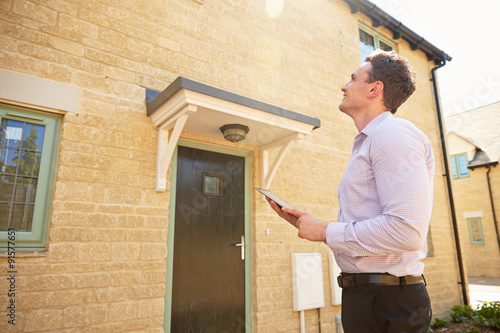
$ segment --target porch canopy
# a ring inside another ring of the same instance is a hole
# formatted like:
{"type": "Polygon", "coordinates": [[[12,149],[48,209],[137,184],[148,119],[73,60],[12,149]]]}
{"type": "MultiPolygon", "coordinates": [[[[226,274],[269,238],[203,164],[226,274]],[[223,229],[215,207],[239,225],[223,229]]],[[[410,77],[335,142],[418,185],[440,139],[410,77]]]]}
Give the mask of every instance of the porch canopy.
{"type": "Polygon", "coordinates": [[[155,127],[159,131],[158,138],[156,180],[156,191],[165,191],[167,171],[179,138],[182,131],[193,133],[215,138],[224,138],[219,128],[228,124],[241,124],[249,127],[244,143],[260,147],[262,152],[262,173],[263,177],[262,186],[269,189],[277,169],[293,142],[302,138],[313,130],[320,127],[320,119],[312,117],[275,106],[188,79],[179,77],[162,92],[146,89],[147,114],[152,120],[155,127]],[[269,161],[269,149],[281,148],[271,167],[269,161]]]}

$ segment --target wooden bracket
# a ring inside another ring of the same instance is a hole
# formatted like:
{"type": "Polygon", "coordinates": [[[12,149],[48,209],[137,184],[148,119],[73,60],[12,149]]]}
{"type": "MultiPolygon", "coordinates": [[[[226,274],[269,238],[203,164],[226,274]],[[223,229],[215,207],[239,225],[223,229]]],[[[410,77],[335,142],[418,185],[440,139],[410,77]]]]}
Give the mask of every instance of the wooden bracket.
{"type": "Polygon", "coordinates": [[[188,105],[176,115],[161,125],[158,129],[158,142],[157,153],[156,176],[156,192],[162,192],[166,191],[167,176],[167,172],[174,152],[181,133],[191,113],[196,112],[197,107],[188,105]]]}
{"type": "Polygon", "coordinates": [[[304,135],[300,133],[295,133],[262,147],[262,185],[264,189],[269,189],[279,167],[285,156],[291,147],[292,143],[297,140],[302,138],[304,135]],[[271,167],[269,167],[269,150],[270,150],[276,148],[280,148],[280,149],[271,167]]]}

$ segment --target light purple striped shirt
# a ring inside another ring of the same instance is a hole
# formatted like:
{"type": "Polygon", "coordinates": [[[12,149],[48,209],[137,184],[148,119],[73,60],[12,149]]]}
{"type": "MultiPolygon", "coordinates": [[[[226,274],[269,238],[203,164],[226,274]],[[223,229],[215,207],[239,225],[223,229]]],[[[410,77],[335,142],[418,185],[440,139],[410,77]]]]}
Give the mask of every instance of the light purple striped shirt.
{"type": "Polygon", "coordinates": [[[339,185],[339,213],[337,223],[330,223],[327,230],[327,244],[334,252],[338,265],[344,273],[388,273],[398,276],[412,275],[416,276],[423,273],[424,265],[421,259],[426,258],[427,248],[426,240],[432,210],[433,192],[434,157],[431,145],[426,135],[410,122],[393,116],[388,110],[374,118],[355,138],[351,158],[343,177],[339,185]]]}

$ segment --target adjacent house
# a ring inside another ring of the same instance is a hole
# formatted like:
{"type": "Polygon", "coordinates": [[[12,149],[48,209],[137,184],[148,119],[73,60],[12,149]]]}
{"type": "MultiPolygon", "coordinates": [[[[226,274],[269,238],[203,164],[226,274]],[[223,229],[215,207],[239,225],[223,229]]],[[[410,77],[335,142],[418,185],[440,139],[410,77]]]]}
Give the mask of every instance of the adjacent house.
{"type": "Polygon", "coordinates": [[[497,167],[500,159],[500,119],[498,115],[500,111],[500,101],[445,118],[448,135],[448,140],[450,160],[453,176],[453,189],[455,201],[456,213],[460,228],[460,238],[467,267],[468,275],[473,276],[500,277],[500,239],[499,235],[498,210],[500,206],[500,168],[497,167]]]}
{"type": "MultiPolygon", "coordinates": [[[[379,48],[395,50],[410,60],[417,74],[417,90],[396,115],[414,122],[430,138],[436,158],[434,201],[425,272],[435,316],[444,317],[452,306],[467,302],[466,277],[455,240],[444,163],[448,156],[443,149],[435,71],[452,58],[368,0],[269,1],[187,0],[146,1],[90,0],[5,0],[0,2],[0,232],[2,250],[0,261],[0,331],[5,332],[189,332],[298,332],[301,324],[311,331],[321,325],[322,332],[336,332],[341,306],[335,280],[337,270],[326,245],[299,240],[293,227],[278,218],[254,188],[269,188],[297,207],[333,224],[337,220],[337,185],[348,163],[356,129],[351,119],[337,110],[342,97],[341,88],[370,51],[379,48]],[[296,281],[315,280],[313,289],[305,294],[296,281]]],[[[484,206],[467,208],[467,212],[480,211],[483,228],[492,224],[486,196],[484,206]]],[[[470,173],[484,172],[486,168],[478,168],[470,173]]]]}

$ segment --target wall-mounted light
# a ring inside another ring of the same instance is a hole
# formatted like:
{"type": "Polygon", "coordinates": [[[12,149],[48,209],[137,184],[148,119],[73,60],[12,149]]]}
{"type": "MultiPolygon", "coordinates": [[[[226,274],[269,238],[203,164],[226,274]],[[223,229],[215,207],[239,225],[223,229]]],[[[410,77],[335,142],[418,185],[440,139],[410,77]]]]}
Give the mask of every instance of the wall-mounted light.
{"type": "Polygon", "coordinates": [[[248,126],[243,125],[239,124],[227,124],[221,127],[220,128],[220,129],[226,141],[227,140],[233,142],[238,142],[244,140],[249,130],[248,126]]]}

